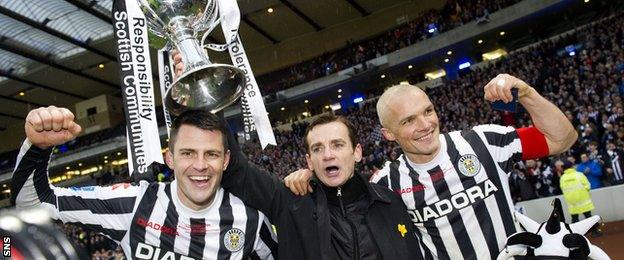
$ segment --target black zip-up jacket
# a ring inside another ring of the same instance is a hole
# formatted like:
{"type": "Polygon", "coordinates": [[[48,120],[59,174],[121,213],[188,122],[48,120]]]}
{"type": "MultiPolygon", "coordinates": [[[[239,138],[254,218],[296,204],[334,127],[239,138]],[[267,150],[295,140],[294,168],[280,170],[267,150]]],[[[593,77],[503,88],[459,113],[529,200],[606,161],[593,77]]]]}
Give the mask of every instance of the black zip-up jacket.
{"type": "MultiPolygon", "coordinates": [[[[338,196],[329,196],[332,204],[328,204],[328,196],[325,189],[315,182],[316,189],[313,193],[303,196],[294,195],[276,175],[262,171],[249,163],[231,135],[228,135],[231,152],[230,164],[223,176],[221,186],[241,199],[245,204],[263,212],[276,227],[277,231],[279,247],[278,251],[279,259],[297,260],[304,259],[316,260],[321,259],[329,260],[362,258],[361,253],[380,259],[394,260],[403,259],[423,259],[415,233],[414,227],[407,214],[406,208],[399,196],[386,188],[360,179],[354,184],[360,186],[361,194],[344,206],[346,217],[352,222],[353,226],[342,216],[342,208],[336,206],[334,201],[338,196]],[[353,234],[339,238],[338,233],[353,232],[355,226],[356,231],[368,229],[369,232],[361,232],[355,235],[361,241],[354,241],[353,234]],[[366,247],[356,251],[358,246],[366,247]],[[351,242],[349,247],[346,242],[351,242]]],[[[343,197],[352,195],[353,191],[350,187],[348,195],[343,192],[343,197]]]]}
{"type": "Polygon", "coordinates": [[[368,226],[366,217],[371,200],[366,188],[365,181],[359,176],[354,176],[341,186],[336,188],[328,187],[320,183],[318,184],[323,190],[327,198],[330,217],[331,233],[331,243],[332,247],[340,259],[381,259],[381,254],[378,247],[368,226]]]}

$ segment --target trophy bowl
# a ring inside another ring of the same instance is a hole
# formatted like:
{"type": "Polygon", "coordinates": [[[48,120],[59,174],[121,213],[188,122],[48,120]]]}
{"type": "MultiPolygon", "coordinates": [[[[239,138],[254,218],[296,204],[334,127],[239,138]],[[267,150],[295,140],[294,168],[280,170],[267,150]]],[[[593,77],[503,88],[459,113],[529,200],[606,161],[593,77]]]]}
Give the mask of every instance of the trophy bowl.
{"type": "Polygon", "coordinates": [[[184,74],[174,82],[171,88],[166,92],[165,105],[169,112],[174,115],[178,115],[189,109],[205,109],[210,110],[213,114],[217,112],[233,103],[242,95],[243,87],[245,80],[243,74],[236,71],[238,70],[235,66],[220,64],[214,64],[191,71],[185,75],[184,74]]]}
{"type": "Polygon", "coordinates": [[[170,41],[180,52],[184,66],[183,72],[172,84],[165,97],[165,106],[172,115],[176,116],[188,109],[205,109],[215,113],[231,104],[242,95],[245,84],[244,72],[240,69],[231,65],[211,63],[208,56],[198,40],[199,33],[206,30],[215,21],[217,13],[215,0],[137,0],[142,11],[146,17],[149,29],[156,35],[170,41]]]}

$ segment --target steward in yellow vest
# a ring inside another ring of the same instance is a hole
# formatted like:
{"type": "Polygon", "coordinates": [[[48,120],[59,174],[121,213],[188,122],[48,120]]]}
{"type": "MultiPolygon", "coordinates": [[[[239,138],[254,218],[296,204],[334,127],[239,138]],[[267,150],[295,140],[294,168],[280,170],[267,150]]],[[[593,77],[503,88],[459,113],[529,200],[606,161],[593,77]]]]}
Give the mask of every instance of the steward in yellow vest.
{"type": "Polygon", "coordinates": [[[588,212],[594,209],[594,206],[589,192],[590,188],[590,183],[583,173],[577,172],[573,166],[564,170],[564,174],[560,178],[560,186],[565,200],[568,205],[568,209],[573,218],[577,215],[583,213],[588,212]]]}

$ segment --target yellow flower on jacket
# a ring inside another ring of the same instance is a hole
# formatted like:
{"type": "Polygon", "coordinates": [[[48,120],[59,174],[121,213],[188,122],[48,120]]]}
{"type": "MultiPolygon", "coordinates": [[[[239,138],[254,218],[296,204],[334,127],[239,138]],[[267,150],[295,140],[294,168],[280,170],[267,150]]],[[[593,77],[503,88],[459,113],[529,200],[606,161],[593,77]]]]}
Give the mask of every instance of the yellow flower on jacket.
{"type": "Polygon", "coordinates": [[[402,237],[405,237],[405,235],[407,232],[406,226],[401,224],[399,224],[398,223],[397,228],[400,233],[402,237]]]}

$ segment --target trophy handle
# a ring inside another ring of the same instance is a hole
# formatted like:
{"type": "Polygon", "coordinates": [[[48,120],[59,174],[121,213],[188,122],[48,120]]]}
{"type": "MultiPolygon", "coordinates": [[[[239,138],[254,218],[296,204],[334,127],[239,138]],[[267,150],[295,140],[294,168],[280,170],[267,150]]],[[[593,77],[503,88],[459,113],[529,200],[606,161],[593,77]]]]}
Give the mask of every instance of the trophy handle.
{"type": "Polygon", "coordinates": [[[150,5],[148,1],[144,0],[137,0],[138,5],[141,10],[145,16],[147,21],[149,30],[159,37],[163,38],[167,38],[166,33],[164,29],[161,29],[166,27],[166,24],[158,15],[152,8],[149,8],[150,5]]]}
{"type": "Polygon", "coordinates": [[[219,17],[212,22],[204,33],[202,37],[200,42],[202,50],[203,49],[207,48],[215,50],[214,49],[207,46],[206,45],[206,40],[210,33],[219,25],[221,21],[221,17],[219,17]]]}
{"type": "Polygon", "coordinates": [[[196,19],[192,25],[192,27],[196,29],[196,31],[200,32],[205,30],[214,24],[216,19],[217,19],[218,9],[218,5],[216,0],[212,0],[214,1],[209,1],[209,2],[206,6],[204,11],[201,13],[201,17],[198,18],[200,19],[196,19]]]}
{"type": "Polygon", "coordinates": [[[218,6],[214,0],[211,5],[206,7],[213,11],[209,17],[203,16],[201,21],[208,20],[208,22],[202,24],[208,24],[206,30],[201,38],[200,43],[202,49],[208,49],[221,52],[227,50],[230,43],[228,38],[225,44],[220,44],[212,43],[206,44],[206,40],[211,32],[222,22],[222,16],[217,16],[220,12],[218,6]]]}

